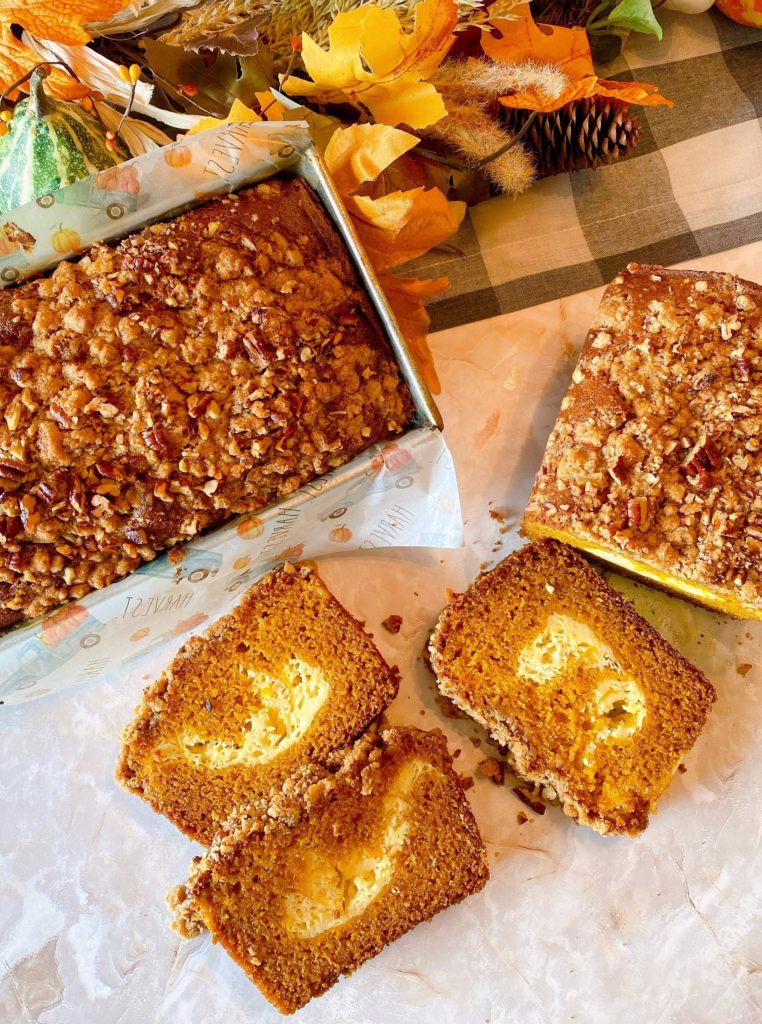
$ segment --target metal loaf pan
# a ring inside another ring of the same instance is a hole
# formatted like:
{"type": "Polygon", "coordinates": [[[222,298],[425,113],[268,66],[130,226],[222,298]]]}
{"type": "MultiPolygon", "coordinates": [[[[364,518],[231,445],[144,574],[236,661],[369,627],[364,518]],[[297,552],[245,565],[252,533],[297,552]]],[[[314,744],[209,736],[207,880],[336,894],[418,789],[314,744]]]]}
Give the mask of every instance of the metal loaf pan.
{"type": "MultiPolygon", "coordinates": [[[[84,249],[95,242],[116,239],[157,221],[168,220],[216,195],[233,192],[281,173],[299,176],[315,191],[346,247],[412,397],[416,413],[408,429],[395,439],[386,484],[405,487],[405,509],[392,486],[384,511],[373,512],[378,523],[391,506],[407,533],[399,537],[388,524],[374,533],[379,543],[358,536],[341,549],[381,546],[458,546],[462,539],[457,488],[450,457],[440,433],[442,419],[379,284],[327,168],[302,124],[296,123],[234,124],[215,129],[121,165],[116,190],[111,177],[102,197],[96,194],[97,175],[0,217],[0,241],[11,224],[14,237],[32,236],[36,246],[0,255],[0,282],[5,285],[48,269],[62,258],[55,245],[56,221],[78,233],[84,249]],[[179,149],[192,149],[196,171],[175,185],[167,170],[188,160],[171,155],[179,149]],[[450,511],[420,516],[429,488],[434,488],[450,511]],[[137,179],[137,196],[123,195],[118,189],[137,179]],[[253,139],[267,144],[251,158],[253,139]]],[[[0,636],[0,697],[6,705],[69,687],[82,678],[99,677],[146,652],[206,626],[212,609],[219,615],[234,603],[241,589],[287,557],[317,557],[334,548],[324,538],[339,509],[349,505],[354,515],[378,484],[373,468],[379,453],[365,451],[340,468],[309,483],[284,500],[252,515],[238,517],[139,568],[128,576],[34,622],[19,624],[0,636]],[[143,628],[130,632],[125,618],[145,616],[143,628]],[[257,522],[258,551],[250,557],[253,517],[257,522]],[[244,558],[250,563],[243,573],[239,567],[244,558]]]]}

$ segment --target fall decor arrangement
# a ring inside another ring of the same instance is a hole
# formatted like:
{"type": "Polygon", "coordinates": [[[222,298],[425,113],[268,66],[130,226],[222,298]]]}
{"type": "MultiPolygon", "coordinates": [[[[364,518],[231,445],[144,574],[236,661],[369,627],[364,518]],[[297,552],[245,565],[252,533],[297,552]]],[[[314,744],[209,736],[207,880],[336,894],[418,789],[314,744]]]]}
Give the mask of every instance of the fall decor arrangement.
{"type": "MultiPolygon", "coordinates": [[[[307,120],[316,145],[323,151],[374,266],[405,332],[436,384],[424,341],[428,322],[422,301],[447,285],[446,279],[422,281],[396,275],[393,269],[446,240],[459,226],[467,207],[494,192],[519,195],[541,176],[590,168],[622,158],[636,146],[639,132],[633,105],[671,104],[653,85],[607,80],[597,74],[593,57],[618,51],[632,31],[662,36],[657,12],[661,5],[686,12],[705,10],[708,0],[451,0],[160,0],[79,0],[75,5],[48,0],[6,0],[0,7],[0,208],[8,209],[86,175],[226,120],[307,120]]],[[[752,0],[721,0],[722,9],[737,19],[755,19],[752,0]]],[[[181,161],[182,147],[167,152],[181,161]]]]}

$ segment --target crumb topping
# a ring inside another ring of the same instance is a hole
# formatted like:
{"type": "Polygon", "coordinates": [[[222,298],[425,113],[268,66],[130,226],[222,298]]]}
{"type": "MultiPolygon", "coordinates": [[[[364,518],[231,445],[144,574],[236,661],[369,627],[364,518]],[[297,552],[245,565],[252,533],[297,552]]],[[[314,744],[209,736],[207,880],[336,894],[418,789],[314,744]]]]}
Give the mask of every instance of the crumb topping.
{"type": "Polygon", "coordinates": [[[98,244],[79,262],[62,262],[51,275],[0,293],[0,627],[103,587],[168,548],[237,513],[256,510],[346,461],[363,448],[404,428],[413,409],[391,354],[336,233],[306,185],[294,179],[274,179],[242,193],[214,200],[172,221],[151,226],[112,247],[98,244]]]}
{"type": "Polygon", "coordinates": [[[527,508],[526,521],[543,523],[642,560],[686,580],[735,590],[746,605],[762,606],[762,454],[762,287],[724,274],[700,274],[631,264],[608,288],[586,342],[551,438],[527,508]]]}

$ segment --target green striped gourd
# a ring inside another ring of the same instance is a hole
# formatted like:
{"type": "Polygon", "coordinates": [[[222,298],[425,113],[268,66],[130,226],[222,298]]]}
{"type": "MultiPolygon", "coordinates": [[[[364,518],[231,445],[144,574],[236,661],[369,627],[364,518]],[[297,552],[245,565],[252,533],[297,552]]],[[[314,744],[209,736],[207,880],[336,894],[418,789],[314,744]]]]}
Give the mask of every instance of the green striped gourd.
{"type": "Polygon", "coordinates": [[[129,158],[129,153],[119,139],[113,152],[108,149],[102,125],[95,116],[76,103],[56,100],[44,93],[43,82],[47,72],[39,67],[30,80],[30,95],[16,104],[7,132],[0,137],[0,214],[129,158]]]}

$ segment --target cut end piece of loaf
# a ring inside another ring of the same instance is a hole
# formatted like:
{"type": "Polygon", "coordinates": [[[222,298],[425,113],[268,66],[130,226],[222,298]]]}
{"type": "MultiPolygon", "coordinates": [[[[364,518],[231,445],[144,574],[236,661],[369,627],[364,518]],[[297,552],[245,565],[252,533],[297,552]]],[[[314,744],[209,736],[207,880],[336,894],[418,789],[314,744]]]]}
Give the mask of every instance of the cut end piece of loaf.
{"type": "Polygon", "coordinates": [[[286,565],[249,589],[238,606],[211,626],[204,635],[189,639],[157,682],[146,690],[133,722],[124,731],[116,779],[173,822],[190,837],[207,843],[234,807],[264,796],[305,761],[319,761],[360,734],[397,694],[398,679],[359,624],[330,593],[315,572],[286,565]]]}
{"type": "Polygon", "coordinates": [[[335,753],[325,766],[304,765],[267,801],[237,811],[216,835],[208,852],[194,863],[187,885],[177,887],[168,898],[175,915],[174,928],[186,939],[206,928],[281,1012],[292,1013],[412,928],[483,887],[488,877],[486,852],[476,824],[454,771],[442,732],[401,728],[363,735],[350,749],[335,753]]]}
{"type": "Polygon", "coordinates": [[[452,600],[441,615],[430,642],[431,661],[440,691],[483,725],[499,743],[507,745],[519,776],[555,790],[566,813],[602,833],[636,834],[646,827],[649,815],[702,728],[716,695],[709,681],[658,634],[576,551],[555,541],[544,540],[514,553],[452,600]]]}
{"type": "Polygon", "coordinates": [[[530,540],[552,537],[692,601],[742,619],[762,619],[762,517],[758,487],[762,466],[762,286],[725,274],[629,264],[607,288],[585,342],[538,473],[522,520],[522,530],[530,540]]]}

